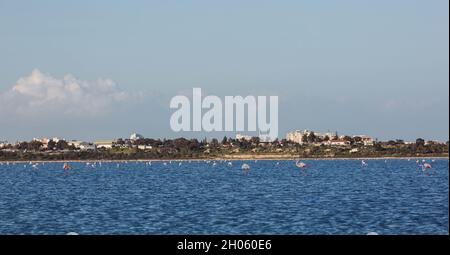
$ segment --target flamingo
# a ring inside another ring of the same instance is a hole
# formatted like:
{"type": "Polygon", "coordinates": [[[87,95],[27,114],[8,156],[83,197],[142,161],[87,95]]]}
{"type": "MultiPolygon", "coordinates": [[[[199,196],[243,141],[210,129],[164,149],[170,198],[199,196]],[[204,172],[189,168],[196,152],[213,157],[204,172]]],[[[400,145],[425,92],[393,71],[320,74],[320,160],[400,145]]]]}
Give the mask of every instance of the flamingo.
{"type": "Polygon", "coordinates": [[[307,167],[308,165],[305,163],[300,161],[296,161],[296,165],[297,167],[302,169],[307,167]]]}
{"type": "Polygon", "coordinates": [[[432,168],[431,164],[427,163],[426,163],[422,165],[422,170],[425,171],[428,169],[431,169],[432,168]]]}
{"type": "Polygon", "coordinates": [[[68,163],[64,163],[63,168],[65,170],[70,170],[71,168],[71,167],[68,163]]]}
{"type": "Polygon", "coordinates": [[[362,166],[367,166],[368,165],[363,159],[361,162],[362,166]]]}

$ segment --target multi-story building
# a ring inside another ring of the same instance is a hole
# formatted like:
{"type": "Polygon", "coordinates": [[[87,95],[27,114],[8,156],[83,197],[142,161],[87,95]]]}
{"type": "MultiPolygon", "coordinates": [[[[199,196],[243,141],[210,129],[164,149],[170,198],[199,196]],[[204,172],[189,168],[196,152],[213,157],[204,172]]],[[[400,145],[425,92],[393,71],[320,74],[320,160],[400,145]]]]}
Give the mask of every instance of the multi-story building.
{"type": "MultiPolygon", "coordinates": [[[[346,135],[342,135],[338,136],[336,132],[326,132],[324,133],[314,132],[310,130],[305,130],[301,131],[296,129],[296,131],[288,133],[286,137],[287,140],[295,143],[302,144],[309,142],[303,139],[306,138],[312,133],[314,133],[315,137],[319,138],[322,142],[318,142],[315,144],[320,144],[337,146],[341,146],[348,145],[350,141],[346,141],[346,135]]],[[[357,136],[353,136],[353,138],[359,137],[362,144],[366,146],[370,146],[374,144],[374,140],[372,137],[365,135],[359,135],[357,136]]]]}
{"type": "Polygon", "coordinates": [[[296,131],[288,133],[286,137],[286,140],[296,143],[301,144],[305,143],[307,141],[303,141],[303,137],[305,134],[309,135],[309,131],[307,130],[302,131],[298,130],[296,130],[296,131]]]}
{"type": "Polygon", "coordinates": [[[307,141],[303,141],[303,139],[306,135],[306,137],[310,136],[311,133],[314,133],[315,136],[323,140],[327,136],[330,140],[338,134],[331,132],[321,133],[315,132],[306,129],[302,131],[298,130],[288,133],[286,137],[287,140],[292,142],[300,144],[307,143],[307,141]]]}
{"type": "Polygon", "coordinates": [[[351,137],[353,138],[357,138],[357,137],[361,138],[361,142],[362,142],[364,146],[373,146],[374,144],[374,139],[372,137],[365,135],[355,135],[351,137]]]}

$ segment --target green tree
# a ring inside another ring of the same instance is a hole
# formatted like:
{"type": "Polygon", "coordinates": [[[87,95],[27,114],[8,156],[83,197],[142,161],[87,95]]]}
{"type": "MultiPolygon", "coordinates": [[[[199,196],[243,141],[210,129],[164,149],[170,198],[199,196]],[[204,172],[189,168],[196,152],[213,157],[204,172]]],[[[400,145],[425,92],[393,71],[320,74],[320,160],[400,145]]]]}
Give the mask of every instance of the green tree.
{"type": "Polygon", "coordinates": [[[315,142],[317,138],[314,132],[312,132],[308,135],[307,139],[308,143],[313,143],[315,142]]]}
{"type": "Polygon", "coordinates": [[[303,134],[302,137],[301,141],[304,143],[307,143],[308,141],[308,135],[307,134],[303,134]]]}
{"type": "Polygon", "coordinates": [[[47,149],[49,150],[53,150],[56,146],[56,143],[52,140],[50,140],[47,145],[47,149]]]}
{"type": "Polygon", "coordinates": [[[361,143],[362,142],[362,138],[359,136],[355,136],[353,139],[355,143],[361,143]]]}
{"type": "Polygon", "coordinates": [[[228,140],[226,136],[224,136],[221,143],[223,145],[227,144],[228,140]]]}
{"type": "Polygon", "coordinates": [[[41,142],[37,141],[32,141],[28,143],[27,148],[29,150],[35,151],[39,151],[43,144],[41,142]]]}
{"type": "Polygon", "coordinates": [[[56,149],[59,150],[64,150],[69,148],[69,147],[67,142],[63,140],[59,140],[56,144],[56,149]]]}
{"type": "Polygon", "coordinates": [[[252,137],[251,140],[252,143],[258,145],[260,141],[260,138],[258,137],[252,137]]]}
{"type": "Polygon", "coordinates": [[[28,142],[21,142],[17,145],[17,149],[22,150],[24,150],[28,149],[28,142]]]}
{"type": "Polygon", "coordinates": [[[391,146],[394,146],[398,143],[394,142],[396,141],[390,140],[386,143],[391,146]]]}
{"type": "Polygon", "coordinates": [[[425,144],[425,140],[421,138],[417,138],[419,139],[416,139],[416,146],[419,147],[423,147],[425,144]]]}
{"type": "Polygon", "coordinates": [[[215,138],[213,138],[210,143],[210,146],[213,148],[217,148],[219,144],[218,140],[215,138]]]}

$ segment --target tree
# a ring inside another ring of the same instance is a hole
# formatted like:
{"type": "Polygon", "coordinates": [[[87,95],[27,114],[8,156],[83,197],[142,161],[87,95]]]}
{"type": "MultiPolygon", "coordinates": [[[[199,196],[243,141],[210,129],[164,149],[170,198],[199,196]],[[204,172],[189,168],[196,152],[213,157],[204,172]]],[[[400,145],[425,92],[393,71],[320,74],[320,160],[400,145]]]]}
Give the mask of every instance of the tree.
{"type": "Polygon", "coordinates": [[[421,138],[417,138],[419,139],[416,139],[416,146],[421,147],[425,145],[425,140],[421,138]]]}
{"type": "Polygon", "coordinates": [[[319,136],[316,136],[315,141],[317,143],[322,143],[323,142],[323,138],[319,136]]]}
{"type": "Polygon", "coordinates": [[[189,149],[192,151],[199,151],[201,147],[199,141],[196,139],[191,139],[189,145],[189,149]]]}
{"type": "Polygon", "coordinates": [[[258,137],[252,137],[251,140],[252,144],[254,144],[258,145],[260,142],[260,138],[258,137]]]}
{"type": "Polygon", "coordinates": [[[215,138],[213,138],[210,143],[210,146],[213,148],[217,148],[219,144],[218,140],[215,138]]]}
{"type": "Polygon", "coordinates": [[[377,151],[383,151],[384,149],[381,144],[382,143],[377,142],[375,143],[374,144],[374,150],[377,151]]]}
{"type": "Polygon", "coordinates": [[[312,132],[308,135],[307,139],[308,143],[314,143],[316,140],[316,136],[314,132],[312,132]]]}
{"type": "Polygon", "coordinates": [[[352,137],[348,136],[344,136],[343,139],[343,140],[352,145],[354,144],[354,139],[352,137]]]}
{"type": "Polygon", "coordinates": [[[176,148],[187,148],[190,142],[190,141],[186,140],[188,139],[182,138],[177,138],[172,141],[173,146],[176,148]]]}
{"type": "Polygon", "coordinates": [[[304,143],[307,143],[308,141],[308,135],[307,134],[303,134],[302,137],[301,141],[304,143]]]}
{"type": "Polygon", "coordinates": [[[228,140],[226,136],[224,136],[221,143],[223,145],[227,144],[228,140]]]}
{"type": "Polygon", "coordinates": [[[50,140],[47,145],[47,149],[49,150],[53,150],[56,146],[56,143],[52,140],[50,140]]]}
{"type": "Polygon", "coordinates": [[[17,149],[22,150],[24,150],[28,149],[28,142],[21,142],[17,145],[17,149]]]}
{"type": "Polygon", "coordinates": [[[355,143],[361,143],[362,142],[362,138],[360,136],[356,136],[353,138],[355,143]]]}
{"type": "Polygon", "coordinates": [[[277,138],[273,141],[272,141],[271,145],[274,146],[278,146],[280,143],[279,139],[277,138]]]}
{"type": "Polygon", "coordinates": [[[390,140],[386,143],[391,146],[394,146],[398,143],[394,142],[396,141],[390,140]]]}
{"type": "Polygon", "coordinates": [[[28,143],[27,148],[29,150],[36,151],[40,150],[40,149],[42,146],[43,145],[42,142],[36,141],[32,141],[28,143]]]}
{"type": "Polygon", "coordinates": [[[56,144],[56,149],[59,150],[64,150],[69,148],[67,147],[69,147],[67,142],[63,140],[59,140],[56,144]]]}

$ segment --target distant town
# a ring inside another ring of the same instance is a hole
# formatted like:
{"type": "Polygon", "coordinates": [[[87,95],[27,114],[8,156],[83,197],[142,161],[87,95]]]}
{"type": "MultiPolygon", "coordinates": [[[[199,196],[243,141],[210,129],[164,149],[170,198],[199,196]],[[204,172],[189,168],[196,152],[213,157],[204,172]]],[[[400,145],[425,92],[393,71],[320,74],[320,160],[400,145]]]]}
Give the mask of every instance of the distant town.
{"type": "Polygon", "coordinates": [[[285,138],[269,142],[263,141],[256,137],[238,134],[234,138],[226,137],[220,140],[214,138],[201,140],[181,138],[171,139],[158,139],[148,138],[136,133],[131,134],[129,138],[119,138],[112,140],[103,140],[94,142],[77,140],[68,140],[61,138],[35,138],[30,141],[20,141],[13,143],[5,141],[0,141],[0,161],[21,160],[110,160],[165,159],[220,158],[234,159],[259,158],[276,159],[305,158],[349,158],[372,157],[448,157],[448,150],[449,142],[433,141],[418,138],[414,141],[393,140],[385,141],[379,141],[367,135],[340,135],[336,132],[329,132],[321,133],[308,130],[297,130],[287,134],[285,138]]]}

